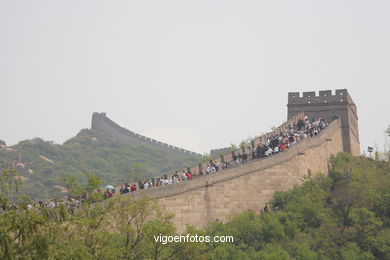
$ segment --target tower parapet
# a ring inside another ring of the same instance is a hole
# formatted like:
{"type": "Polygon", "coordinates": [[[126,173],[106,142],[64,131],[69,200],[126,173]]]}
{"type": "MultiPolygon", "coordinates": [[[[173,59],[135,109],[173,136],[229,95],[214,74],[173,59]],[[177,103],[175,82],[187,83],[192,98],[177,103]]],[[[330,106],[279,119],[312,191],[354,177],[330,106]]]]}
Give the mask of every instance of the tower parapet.
{"type": "Polygon", "coordinates": [[[321,90],[317,96],[315,91],[303,92],[301,97],[299,92],[288,92],[288,119],[299,113],[304,112],[304,114],[310,118],[323,117],[327,118],[340,117],[343,131],[343,148],[345,152],[351,153],[354,155],[360,155],[360,149],[358,125],[358,119],[356,106],[348,92],[347,89],[337,89],[333,95],[332,90],[321,90]]]}

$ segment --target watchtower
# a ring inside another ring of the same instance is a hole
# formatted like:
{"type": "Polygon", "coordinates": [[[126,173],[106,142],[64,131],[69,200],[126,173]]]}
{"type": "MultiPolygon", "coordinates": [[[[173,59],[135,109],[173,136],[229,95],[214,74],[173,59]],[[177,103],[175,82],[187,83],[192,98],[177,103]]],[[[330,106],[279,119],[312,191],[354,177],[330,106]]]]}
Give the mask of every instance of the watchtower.
{"type": "Polygon", "coordinates": [[[299,92],[288,92],[288,119],[301,112],[302,112],[309,117],[309,119],[320,117],[330,118],[339,117],[341,120],[343,135],[343,148],[344,152],[348,152],[354,155],[360,155],[360,149],[358,125],[358,119],[356,106],[348,92],[347,89],[338,89],[333,95],[331,90],[319,91],[319,95],[317,97],[315,91],[309,92],[304,92],[302,97],[299,92]]]}

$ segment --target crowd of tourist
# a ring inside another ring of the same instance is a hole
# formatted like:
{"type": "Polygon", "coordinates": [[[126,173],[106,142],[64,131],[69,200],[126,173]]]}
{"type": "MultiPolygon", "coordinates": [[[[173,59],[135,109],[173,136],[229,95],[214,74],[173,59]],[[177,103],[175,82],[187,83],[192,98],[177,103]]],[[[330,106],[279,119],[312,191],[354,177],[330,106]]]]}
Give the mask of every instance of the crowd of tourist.
{"type": "MultiPolygon", "coordinates": [[[[320,134],[329,123],[328,119],[320,118],[313,120],[309,120],[307,116],[305,116],[298,119],[296,123],[288,126],[288,127],[284,132],[280,132],[270,136],[263,142],[254,147],[251,145],[238,151],[232,151],[232,160],[229,162],[216,159],[209,161],[205,167],[199,165],[198,170],[191,171],[189,167],[187,170],[177,171],[172,174],[165,174],[164,176],[147,179],[143,181],[138,182],[138,189],[147,189],[154,187],[189,181],[191,179],[205,175],[217,173],[218,171],[244,164],[250,161],[269,157],[273,155],[284,151],[299,142],[303,140],[320,134]]],[[[133,184],[136,188],[130,191],[137,191],[137,185],[133,184]]]]}
{"type": "Polygon", "coordinates": [[[71,213],[73,213],[74,209],[78,209],[84,203],[86,199],[84,196],[80,197],[73,197],[69,196],[66,200],[64,199],[53,199],[49,201],[40,201],[36,203],[32,202],[19,203],[15,203],[15,202],[8,205],[7,207],[0,209],[0,213],[4,211],[11,210],[18,210],[21,205],[25,205],[21,207],[23,208],[25,206],[28,210],[39,209],[47,208],[48,209],[52,209],[62,205],[71,213]]]}

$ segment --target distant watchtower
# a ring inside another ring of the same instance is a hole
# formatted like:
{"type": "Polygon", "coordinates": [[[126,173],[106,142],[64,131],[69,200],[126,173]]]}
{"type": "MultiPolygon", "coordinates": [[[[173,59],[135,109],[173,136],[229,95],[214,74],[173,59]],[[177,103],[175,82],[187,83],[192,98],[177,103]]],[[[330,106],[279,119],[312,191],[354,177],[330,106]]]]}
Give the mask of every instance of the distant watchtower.
{"type": "Polygon", "coordinates": [[[317,97],[315,92],[303,92],[303,96],[301,98],[299,92],[288,92],[288,119],[301,112],[304,112],[310,119],[318,117],[333,118],[338,116],[341,120],[343,135],[343,146],[344,152],[348,152],[354,155],[360,155],[360,149],[358,125],[358,119],[356,106],[351,97],[346,89],[340,89],[333,95],[331,90],[319,91],[319,95],[317,97]]]}

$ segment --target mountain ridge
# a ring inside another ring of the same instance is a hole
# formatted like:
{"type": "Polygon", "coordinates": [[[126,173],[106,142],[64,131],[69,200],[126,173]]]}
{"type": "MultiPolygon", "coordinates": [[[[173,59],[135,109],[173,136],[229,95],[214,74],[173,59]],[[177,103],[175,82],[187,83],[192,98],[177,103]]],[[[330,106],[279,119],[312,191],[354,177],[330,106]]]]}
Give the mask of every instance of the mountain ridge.
{"type": "Polygon", "coordinates": [[[199,156],[191,153],[167,153],[164,149],[157,146],[150,146],[143,144],[133,144],[124,142],[95,129],[82,129],[77,135],[60,144],[38,138],[24,140],[15,145],[8,147],[4,145],[0,150],[0,170],[7,168],[15,168],[20,176],[19,178],[23,183],[19,194],[25,194],[36,200],[65,196],[62,181],[63,177],[72,176],[78,178],[81,183],[85,182],[87,172],[102,178],[105,183],[114,185],[143,178],[155,176],[196,164],[199,160],[199,156]]]}

